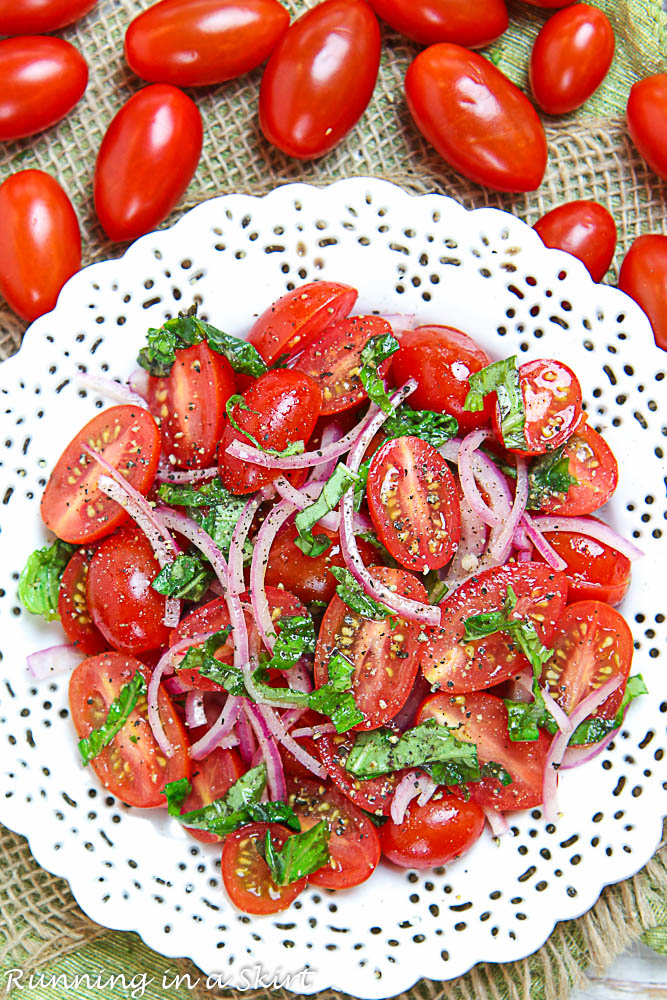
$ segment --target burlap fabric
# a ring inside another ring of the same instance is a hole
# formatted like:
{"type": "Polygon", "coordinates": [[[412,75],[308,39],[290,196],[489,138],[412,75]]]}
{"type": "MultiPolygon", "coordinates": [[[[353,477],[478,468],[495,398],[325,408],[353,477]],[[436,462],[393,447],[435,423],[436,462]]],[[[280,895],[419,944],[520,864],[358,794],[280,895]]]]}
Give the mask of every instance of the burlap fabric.
{"type": "MultiPolygon", "coordinates": [[[[470,206],[491,205],[510,210],[530,223],[555,204],[576,198],[593,197],[613,211],[620,232],[616,268],[629,244],[640,232],[667,232],[667,186],[647,170],[627,136],[622,115],[631,83],[646,74],[667,70],[667,19],[659,0],[597,0],[611,18],[617,37],[617,56],[607,81],[581,112],[562,119],[546,119],[550,152],[548,173],[540,191],[524,196],[497,195],[469,183],[448,169],[415,132],[403,97],[402,78],[417,48],[387,30],[381,72],[373,101],[364,119],[343,144],[321,161],[304,164],[291,161],[264,143],[256,118],[259,71],[224,86],[193,92],[205,121],[205,146],[200,166],[185,199],[165,225],[173,222],[183,211],[211,195],[234,191],[261,194],[277,184],[301,179],[322,185],[343,176],[374,175],[394,181],[417,193],[441,191],[470,206]]],[[[24,839],[0,827],[0,969],[46,970],[50,974],[145,972],[154,979],[144,996],[164,997],[160,984],[165,970],[198,976],[190,962],[166,960],[149,949],[134,935],[109,932],[89,921],[76,905],[65,882],[46,873],[33,860],[24,839]]],[[[503,966],[482,965],[455,982],[440,985],[424,981],[405,996],[462,1000],[492,998],[561,1000],[583,980],[587,965],[601,971],[622,949],[652,928],[667,924],[667,851],[663,850],[633,879],[605,890],[596,906],[583,918],[559,924],[548,943],[529,959],[503,966]]],[[[92,76],[84,99],[64,122],[34,139],[8,144],[0,152],[0,181],[15,170],[38,166],[58,177],[73,199],[84,233],[84,263],[119,255],[125,247],[107,242],[96,222],[92,202],[92,177],[95,157],[103,132],[114,113],[139,84],[124,64],[122,46],[125,25],[151,0],[101,0],[95,12],[61,34],[85,52],[92,76]]],[[[511,4],[512,24],[507,36],[491,47],[502,70],[524,87],[530,46],[547,13],[518,3],[511,4]]],[[[0,302],[0,359],[11,355],[19,347],[24,325],[0,302]]],[[[211,997],[212,992],[199,988],[168,991],[170,996],[211,997]]],[[[31,990],[31,996],[51,1000],[63,992],[48,986],[31,990]]],[[[102,995],[82,989],[76,995],[84,1000],[102,995]]],[[[289,0],[295,14],[305,6],[298,0],[289,0]]]]}

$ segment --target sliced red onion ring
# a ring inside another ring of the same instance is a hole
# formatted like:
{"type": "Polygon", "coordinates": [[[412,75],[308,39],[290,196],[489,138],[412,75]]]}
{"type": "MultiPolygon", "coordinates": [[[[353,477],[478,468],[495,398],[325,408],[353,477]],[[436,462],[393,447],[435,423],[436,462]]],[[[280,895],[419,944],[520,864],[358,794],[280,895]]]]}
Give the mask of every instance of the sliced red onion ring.
{"type": "Polygon", "coordinates": [[[445,581],[450,588],[467,578],[478,570],[482,554],[486,544],[487,526],[477,515],[464,497],[460,502],[461,520],[461,536],[458,548],[445,577],[445,581]]]}
{"type": "Polygon", "coordinates": [[[492,540],[489,549],[491,555],[504,563],[509,555],[515,530],[518,526],[525,511],[529,493],[529,485],[526,461],[520,456],[517,460],[517,476],[515,496],[512,508],[504,523],[504,524],[496,539],[492,540]]]}
{"type": "Polygon", "coordinates": [[[272,801],[284,800],[286,795],[286,789],[284,773],[282,762],[276,741],[267,723],[264,713],[258,706],[246,701],[244,708],[247,717],[256,737],[266,765],[267,775],[267,783],[272,801]]]}
{"type": "Polygon", "coordinates": [[[257,742],[244,710],[238,716],[236,723],[236,730],[239,741],[239,752],[245,765],[250,767],[255,754],[258,750],[257,742]]]}
{"type": "Polygon", "coordinates": [[[533,517],[524,511],[520,525],[524,530],[530,541],[551,568],[557,571],[563,571],[567,569],[567,563],[558,554],[546,539],[535,523],[533,517]]]}
{"type": "Polygon", "coordinates": [[[534,516],[533,522],[536,528],[542,533],[567,531],[586,535],[615,549],[631,560],[639,559],[645,554],[635,544],[624,538],[603,522],[583,517],[551,516],[534,516]]]}
{"type": "MultiPolygon", "coordinates": [[[[570,733],[558,732],[552,742],[545,762],[543,786],[544,818],[548,821],[553,821],[557,815],[556,793],[558,778],[558,770],[562,762],[570,737],[570,733]]],[[[573,731],[590,715],[618,688],[622,681],[622,676],[614,676],[583,699],[569,716],[569,720],[573,731]]]]}
{"type": "Polygon", "coordinates": [[[198,469],[179,471],[159,468],[156,477],[156,481],[164,483],[177,484],[190,484],[210,479],[218,475],[218,467],[214,466],[206,469],[198,469]]]}
{"type": "MultiPolygon", "coordinates": [[[[201,636],[196,636],[183,639],[167,650],[162,656],[153,670],[148,684],[147,695],[147,710],[148,720],[154,737],[159,747],[167,757],[173,756],[174,749],[167,737],[160,718],[158,704],[159,686],[164,674],[173,670],[175,660],[180,654],[185,652],[190,646],[198,644],[197,640],[202,641],[201,636]]],[[[206,633],[207,638],[214,633],[206,633]]]]}
{"type": "Polygon", "coordinates": [[[585,746],[568,748],[565,753],[559,770],[562,771],[578,767],[596,757],[605,750],[618,734],[619,727],[611,731],[599,742],[585,746]]]}
{"type": "Polygon", "coordinates": [[[491,527],[498,526],[504,522],[503,516],[497,509],[493,509],[486,504],[478,488],[475,478],[473,463],[473,457],[482,442],[492,436],[491,430],[487,429],[473,430],[463,439],[458,454],[458,463],[460,482],[463,493],[470,506],[478,517],[491,527]]]}
{"type": "Polygon", "coordinates": [[[109,378],[81,373],[75,377],[75,382],[82,387],[95,391],[119,403],[136,406],[147,410],[146,400],[140,395],[125,385],[109,378]]]}
{"type": "Polygon", "coordinates": [[[186,725],[190,728],[195,728],[207,724],[206,713],[204,707],[204,692],[193,690],[187,694],[185,705],[185,719],[186,725]]]}
{"type": "Polygon", "coordinates": [[[305,750],[287,731],[281,719],[266,705],[258,706],[267,726],[278,742],[285,746],[296,760],[317,776],[321,778],[326,778],[328,774],[325,767],[305,750]]]}
{"type": "Polygon", "coordinates": [[[226,593],[228,580],[228,566],[223,554],[208,533],[193,520],[181,514],[177,513],[167,506],[161,505],[156,508],[155,513],[167,527],[180,533],[190,541],[204,554],[211,564],[224,594],[226,593]]]}
{"type": "Polygon", "coordinates": [[[419,782],[422,790],[417,801],[418,806],[423,806],[428,803],[436,791],[438,786],[428,774],[422,774],[419,779],[419,782]]]}
{"type": "Polygon", "coordinates": [[[231,749],[239,745],[239,738],[236,732],[233,730],[222,738],[218,744],[219,749],[231,749]]]}
{"type": "Polygon", "coordinates": [[[244,567],[244,557],[243,550],[255,515],[264,499],[264,493],[257,493],[249,499],[240,515],[232,535],[229,552],[228,577],[229,591],[233,594],[241,594],[245,590],[244,567]]]}
{"type": "Polygon", "coordinates": [[[264,521],[256,537],[250,572],[250,593],[255,624],[266,648],[272,653],[275,642],[275,630],[270,611],[264,583],[271,546],[280,528],[295,511],[295,507],[288,501],[283,500],[273,507],[264,521]]]}
{"type": "Polygon", "coordinates": [[[194,689],[189,685],[184,685],[179,676],[173,676],[164,677],[162,682],[165,689],[170,696],[172,695],[179,696],[188,693],[194,689]]]}
{"type": "Polygon", "coordinates": [[[402,824],[408,807],[411,801],[421,795],[420,776],[418,772],[413,770],[408,772],[401,780],[398,784],[393,794],[390,810],[390,816],[392,821],[398,825],[402,824]]]}
{"type": "Polygon", "coordinates": [[[552,696],[547,688],[544,687],[540,689],[547,710],[556,723],[560,732],[569,736],[573,731],[572,721],[569,716],[552,696]]]}
{"type": "Polygon", "coordinates": [[[190,755],[193,760],[201,760],[222,744],[231,733],[246,699],[238,697],[229,696],[222,709],[218,718],[205,735],[190,748],[190,755]]]}
{"type": "Polygon", "coordinates": [[[147,397],[149,384],[149,376],[145,369],[137,366],[130,374],[128,381],[128,385],[133,392],[144,399],[147,397]]]}
{"type": "Polygon", "coordinates": [[[498,837],[508,834],[510,829],[509,825],[505,816],[502,812],[488,807],[483,807],[483,811],[491,829],[493,837],[498,837]]]}
{"type": "Polygon", "coordinates": [[[315,726],[305,727],[292,730],[290,734],[294,739],[310,737],[316,739],[325,734],[336,734],[335,726],[331,723],[324,723],[315,726]]]}
{"type": "Polygon", "coordinates": [[[293,667],[285,672],[288,681],[289,687],[298,692],[305,693],[309,693],[313,690],[312,673],[311,675],[312,663],[309,665],[306,657],[302,657],[293,667]]]}
{"type": "Polygon", "coordinates": [[[533,686],[533,678],[532,671],[526,669],[526,671],[513,677],[507,682],[508,688],[507,697],[511,700],[526,704],[530,703],[534,701],[533,686]]]}
{"type": "Polygon", "coordinates": [[[80,651],[74,644],[61,644],[52,646],[35,652],[27,656],[27,665],[29,673],[37,680],[42,680],[59,674],[74,668],[85,658],[85,654],[80,651]]]}
{"type": "MultiPolygon", "coordinates": [[[[297,490],[283,477],[279,477],[275,482],[276,492],[285,500],[291,503],[297,510],[301,511],[305,509],[318,499],[327,480],[318,480],[305,484],[302,490],[297,490]]],[[[340,522],[340,514],[336,511],[331,511],[320,519],[317,523],[323,527],[334,532],[339,530],[340,522]]],[[[367,530],[365,517],[363,526],[359,523],[354,526],[360,530],[367,530]]]]}

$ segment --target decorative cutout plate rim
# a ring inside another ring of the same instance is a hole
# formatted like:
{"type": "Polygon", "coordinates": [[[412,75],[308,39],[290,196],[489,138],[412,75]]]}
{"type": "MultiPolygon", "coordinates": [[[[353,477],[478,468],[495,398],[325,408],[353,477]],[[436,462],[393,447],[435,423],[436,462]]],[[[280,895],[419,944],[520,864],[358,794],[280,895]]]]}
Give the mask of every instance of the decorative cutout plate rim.
{"type": "MultiPolygon", "coordinates": [[[[129,247],[121,258],[91,264],[72,278],[65,286],[53,312],[39,319],[28,329],[20,352],[0,366],[0,398],[25,400],[33,374],[45,369],[45,376],[62,382],[43,398],[50,401],[55,417],[69,409],[89,414],[95,393],[76,395],[70,377],[79,362],[97,371],[96,345],[89,346],[99,324],[100,332],[110,327],[127,355],[131,339],[136,344],[147,325],[154,324],[165,314],[164,301],[171,289],[172,297],[167,303],[175,312],[182,294],[179,285],[184,283],[196,292],[204,288],[204,308],[213,322],[220,322],[233,332],[249,325],[250,315],[262,310],[275,290],[283,290],[287,281],[309,280],[319,275],[347,280],[360,287],[359,310],[375,308],[383,312],[417,312],[425,322],[442,313],[445,300],[449,313],[440,319],[498,346],[517,340],[519,351],[531,350],[526,338],[544,339],[545,345],[563,343],[585,303],[590,315],[584,314],[583,341],[568,340],[565,360],[574,355],[590,368],[585,373],[590,384],[596,350],[602,352],[608,364],[599,366],[615,389],[628,383],[625,401],[606,404],[607,386],[594,389],[590,401],[592,420],[605,419],[605,413],[624,414],[623,405],[632,398],[638,425],[652,430],[660,407],[641,409],[645,386],[630,387],[632,376],[615,368],[614,355],[625,353],[632,345],[634,362],[640,357],[648,378],[665,367],[665,356],[655,348],[647,319],[635,304],[615,288],[594,284],[583,265],[569,255],[545,248],[534,231],[510,214],[489,208],[469,210],[441,194],[414,196],[390,183],[372,178],[357,178],[338,181],[324,188],[303,184],[285,184],[262,196],[225,194],[198,205],[168,229],[146,235],[129,247]],[[223,263],[220,270],[228,280],[241,275],[253,262],[257,267],[255,280],[246,286],[256,297],[254,305],[243,309],[216,284],[215,256],[223,263]],[[594,343],[595,333],[587,334],[597,324],[599,338],[610,338],[606,350],[594,343]],[[117,307],[120,311],[113,327],[105,311],[117,307]],[[475,306],[462,300],[461,287],[467,288],[475,306]],[[373,275],[362,266],[369,263],[365,255],[373,256],[373,275]],[[136,299],[155,287],[155,293],[143,303],[136,299]],[[555,314],[547,320],[540,318],[547,305],[555,314]],[[198,253],[206,264],[193,273],[198,253]],[[238,248],[233,254],[227,242],[228,235],[238,248]],[[63,364],[63,344],[70,351],[63,364]],[[121,297],[123,282],[131,291],[121,297]],[[261,236],[273,242],[262,247],[261,236]],[[64,340],[71,326],[72,342],[64,340]],[[130,321],[131,333],[121,330],[130,321]],[[63,342],[50,331],[63,333],[63,342]],[[564,298],[555,293],[565,288],[564,298]],[[528,307],[533,293],[536,303],[528,307]],[[543,292],[540,282],[550,287],[543,292]]],[[[574,804],[589,796],[589,782],[595,772],[601,789],[600,798],[613,794],[609,776],[615,763],[625,766],[629,753],[622,760],[622,744],[651,731],[655,734],[640,750],[633,749],[635,764],[639,755],[646,763],[654,749],[650,744],[661,724],[657,693],[636,705],[614,748],[609,750],[610,770],[605,770],[601,759],[576,772],[569,772],[566,787],[564,815],[551,832],[535,814],[520,813],[512,823],[514,832],[496,847],[487,832],[475,848],[443,873],[411,875],[386,868],[358,890],[340,894],[310,892],[301,909],[281,914],[283,927],[294,922],[297,936],[303,924],[303,947],[279,952],[286,930],[275,935],[275,922],[268,918],[246,922],[226,903],[219,885],[214,894],[219,916],[204,912],[207,920],[223,920],[221,957],[226,958],[228,941],[239,950],[228,970],[236,970],[256,957],[266,965],[268,953],[280,969],[289,955],[293,965],[308,962],[314,973],[311,982],[298,984],[299,993],[309,994],[330,986],[360,997],[377,998],[397,995],[423,977],[439,980],[455,978],[480,961],[508,961],[528,956],[545,942],[556,922],[581,915],[595,902],[604,886],[633,875],[650,857],[660,841],[665,795],[650,767],[643,767],[656,794],[647,796],[634,798],[625,777],[618,795],[618,806],[627,800],[641,820],[637,827],[625,825],[626,839],[634,845],[625,850],[619,820],[632,817],[622,809],[604,861],[581,842],[576,851],[587,849],[586,863],[577,868],[576,889],[560,891],[565,882],[565,864],[578,865],[576,854],[568,860],[566,853],[582,836],[587,821],[573,813],[574,804]],[[482,891],[477,884],[485,880],[484,866],[497,850],[499,863],[516,875],[503,875],[508,884],[529,885],[529,889],[516,888],[518,902],[503,897],[497,909],[508,923],[494,935],[486,930],[497,918],[495,893],[486,894],[492,901],[480,915],[482,891]],[[360,960],[351,957],[341,962],[341,944],[354,929],[334,926],[354,919],[353,908],[370,914],[357,940],[360,960]],[[383,922],[387,906],[405,906],[405,920],[388,930],[389,938],[381,938],[382,929],[369,926],[372,919],[383,922]],[[544,883],[531,880],[547,856],[562,863],[544,883]],[[468,882],[476,888],[468,890],[476,902],[449,903],[447,898],[462,898],[468,882]],[[268,939],[253,945],[252,932],[264,933],[268,939]],[[511,856],[513,842],[526,840],[518,848],[519,860],[511,856]],[[314,942],[306,942],[307,930],[315,920],[314,942]],[[316,919],[328,924],[324,940],[316,919]],[[518,873],[532,862],[533,874],[518,873]],[[472,914],[476,922],[472,927],[464,914],[472,914]],[[515,909],[525,902],[526,915],[515,909]],[[523,897],[527,890],[533,895],[529,903],[523,897]],[[406,902],[401,902],[401,886],[406,892],[406,902]]],[[[110,886],[103,891],[98,886],[105,881],[104,866],[117,867],[113,849],[105,863],[99,845],[84,846],[91,854],[73,851],[73,845],[86,834],[77,827],[56,849],[53,839],[80,807],[74,802],[67,815],[50,802],[51,795],[66,800],[86,792],[86,776],[74,771],[74,742],[69,721],[58,731],[67,737],[58,751],[61,769],[71,764],[70,784],[53,792],[47,780],[29,801],[18,802],[16,773],[22,765],[21,751],[28,757],[54,745],[49,713],[60,697],[61,713],[64,708],[62,679],[54,678],[43,711],[47,713],[33,729],[37,737],[35,749],[13,751],[0,773],[0,821],[28,838],[33,855],[44,868],[68,880],[78,903],[92,919],[112,929],[137,931],[146,943],[167,957],[188,956],[207,973],[218,971],[211,941],[203,936],[201,917],[196,934],[183,933],[185,916],[181,917],[177,904],[167,908],[175,931],[170,937],[163,925],[164,899],[156,905],[155,886],[139,888],[143,909],[116,899],[110,886]],[[49,808],[63,814],[60,827],[49,808]],[[48,814],[43,823],[35,824],[35,817],[48,814]],[[46,804],[41,808],[37,792],[46,804]],[[112,893],[105,902],[101,896],[112,893]]],[[[213,857],[163,817],[145,818],[107,798],[101,832],[121,842],[118,852],[133,838],[122,831],[142,829],[149,840],[154,829],[155,850],[177,845],[173,863],[189,855],[198,859],[189,870],[190,884],[202,891],[217,874],[213,857]]],[[[13,658],[31,646],[38,649],[37,636],[48,634],[54,643],[59,641],[55,632],[18,618],[12,608],[7,615],[0,599],[0,617],[5,617],[13,658]]],[[[641,524],[651,522],[650,507],[646,507],[637,530],[648,547],[647,564],[656,573],[666,554],[663,536],[648,537],[641,524]]],[[[0,542],[11,554],[11,548],[29,550],[31,536],[42,537],[25,497],[18,510],[29,512],[20,540],[8,539],[6,529],[0,542]]],[[[3,468],[0,473],[4,486],[16,493],[20,477],[40,476],[39,470],[29,473],[30,443],[24,444],[25,470],[3,468]]],[[[624,459],[638,462],[647,449],[641,434],[637,437],[638,458],[633,458],[634,447],[628,450],[627,431],[615,429],[613,422],[609,432],[624,459]]],[[[63,433],[55,426],[47,430],[32,417],[38,439],[67,442],[84,418],[74,417],[63,433]]],[[[10,662],[5,652],[6,669],[0,673],[0,716],[14,707],[2,684],[14,679],[18,664],[10,662]]],[[[610,506],[610,515],[616,526],[636,524],[635,509],[622,511],[619,503],[610,506]]],[[[650,582],[640,577],[631,590],[630,605],[634,607],[640,594],[650,608],[650,582]]],[[[103,804],[92,798],[80,808],[95,816],[85,830],[94,829],[103,804]]],[[[42,701],[48,681],[32,696],[29,681],[19,678],[25,689],[25,698],[42,701]]],[[[109,341],[110,375],[128,374],[122,363],[114,370],[113,347],[109,341]]],[[[660,640],[637,666],[646,673],[660,640]]],[[[133,861],[135,871],[121,877],[120,883],[141,877],[142,866],[133,861]]],[[[31,766],[44,768],[45,758],[23,763],[28,776],[31,766]]],[[[653,643],[656,632],[651,621],[643,635],[653,643]]],[[[0,737],[9,726],[7,718],[0,718],[0,737]]],[[[174,887],[167,881],[162,891],[165,898],[174,887]]],[[[637,620],[631,621],[636,637],[640,632],[637,620]]],[[[625,498],[629,484],[621,485],[619,492],[625,498]]],[[[49,463],[41,456],[37,468],[42,469],[49,463]]],[[[42,388],[38,382],[34,390],[39,397],[42,388]]],[[[105,798],[98,787],[96,799],[105,798]]],[[[7,422],[8,443],[13,447],[7,422]]],[[[29,417],[20,426],[31,426],[29,417]]],[[[11,592],[0,595],[11,600],[11,592]]],[[[642,648],[650,644],[641,638],[642,648]]],[[[203,896],[207,908],[212,904],[203,896]]]]}

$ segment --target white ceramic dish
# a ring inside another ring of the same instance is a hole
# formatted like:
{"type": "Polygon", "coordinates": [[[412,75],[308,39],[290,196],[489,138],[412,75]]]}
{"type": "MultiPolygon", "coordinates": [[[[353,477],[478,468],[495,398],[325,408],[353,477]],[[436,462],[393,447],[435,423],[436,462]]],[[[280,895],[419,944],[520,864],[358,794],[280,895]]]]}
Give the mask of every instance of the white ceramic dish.
{"type": "Polygon", "coordinates": [[[583,266],[568,255],[545,249],[535,233],[512,216],[489,208],[469,212],[443,196],[413,197],[386,182],[355,178],[322,189],[292,184],[261,198],[227,194],[190,211],[173,228],[140,238],[120,259],[90,266],[68,281],[53,312],[32,324],[19,355],[0,367],[3,439],[0,479],[0,741],[0,821],[28,837],[35,857],[45,868],[66,878],[82,908],[102,926],[138,931],[149,945],[168,956],[189,956],[208,974],[221,974],[242,985],[242,970],[259,964],[267,973],[311,971],[292,987],[302,994],[332,986],[364,999],[393,996],[424,976],[437,980],[458,976],[480,960],[504,962],[528,955],[545,941],[556,921],[579,915],[593,904],[604,885],[630,876],[648,860],[658,844],[665,807],[665,711],[660,692],[666,652],[663,584],[667,553],[664,535],[665,355],[656,349],[645,316],[623,293],[592,282],[583,266]],[[383,866],[366,885],[345,893],[306,891],[290,912],[251,920],[232,909],[221,886],[218,851],[193,842],[167,815],[133,810],[106,796],[91,773],[81,767],[67,712],[67,677],[34,685],[25,671],[26,653],[63,640],[59,625],[43,625],[19,609],[15,584],[28,552],[47,540],[39,515],[39,499],[49,471],[64,445],[103,402],[71,381],[78,370],[126,378],[148,326],[156,326],[197,297],[203,315],[232,334],[243,335],[256,314],[294,283],[325,277],[351,283],[359,289],[358,311],[416,313],[421,320],[447,323],[471,333],[493,356],[561,357],[579,374],[592,423],[602,429],[619,460],[622,481],[604,517],[645,549],[623,609],[637,640],[634,671],[641,670],[652,693],[633,704],[619,738],[600,758],[561,777],[561,818],[547,826],[538,811],[515,814],[510,835],[495,843],[487,832],[470,853],[443,871],[411,873],[383,866]]]}

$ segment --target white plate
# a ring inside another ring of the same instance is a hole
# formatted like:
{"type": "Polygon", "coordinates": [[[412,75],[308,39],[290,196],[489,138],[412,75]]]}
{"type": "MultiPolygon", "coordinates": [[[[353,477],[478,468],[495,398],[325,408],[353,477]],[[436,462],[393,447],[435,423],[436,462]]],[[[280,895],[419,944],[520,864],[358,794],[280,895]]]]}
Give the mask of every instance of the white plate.
{"type": "Polygon", "coordinates": [[[424,976],[437,980],[453,978],[483,960],[503,962],[527,956],[545,941],[556,921],[579,915],[593,904],[604,885],[631,876],[649,859],[658,844],[665,805],[665,711],[660,694],[664,676],[665,462],[664,354],[655,348],[647,320],[635,304],[615,289],[593,283],[578,260],[544,247],[534,231],[510,215],[489,208],[469,212],[441,195],[414,197],[383,181],[354,178],[323,188],[287,185],[262,198],[228,194],[198,206],[170,229],[142,237],[121,259],[93,265],[70,279],[54,311],[31,325],[20,354],[0,367],[4,439],[0,491],[0,671],[0,821],[29,838],[32,853],[45,868],[66,878],[83,910],[104,927],[136,930],[151,947],[168,956],[189,956],[208,974],[221,974],[244,986],[243,969],[260,964],[266,973],[312,971],[291,985],[300,994],[333,987],[365,999],[393,996],[424,976]],[[602,429],[619,460],[621,483],[603,516],[645,550],[623,608],[636,640],[635,672],[641,669],[652,693],[632,705],[620,737],[597,761],[561,777],[561,819],[546,826],[538,810],[514,815],[511,834],[496,843],[487,832],[469,853],[444,871],[411,873],[382,866],[365,885],[345,893],[307,891],[286,914],[252,920],[230,907],[220,883],[219,851],[197,844],[167,815],[130,809],[108,796],[77,760],[74,730],[67,715],[67,678],[33,685],[25,672],[25,654],[64,639],[58,625],[44,626],[17,607],[16,580],[28,553],[47,539],[39,517],[39,498],[51,466],[75,432],[103,402],[73,385],[77,370],[126,378],[146,331],[198,298],[202,314],[231,334],[244,335],[254,315],[293,284],[318,278],[341,280],[359,288],[358,311],[404,312],[466,330],[494,356],[559,357],[569,363],[581,380],[592,423],[602,429]]]}

